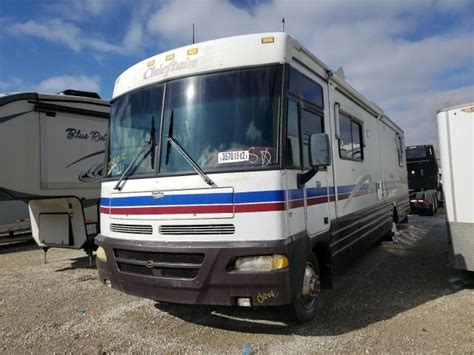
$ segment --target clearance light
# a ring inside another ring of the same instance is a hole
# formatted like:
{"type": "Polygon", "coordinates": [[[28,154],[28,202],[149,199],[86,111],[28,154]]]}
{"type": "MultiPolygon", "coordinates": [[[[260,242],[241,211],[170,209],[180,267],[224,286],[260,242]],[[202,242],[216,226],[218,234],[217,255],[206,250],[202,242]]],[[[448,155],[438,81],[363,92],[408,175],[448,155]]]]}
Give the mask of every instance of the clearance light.
{"type": "Polygon", "coordinates": [[[236,259],[234,267],[234,271],[243,272],[266,272],[274,270],[283,269],[289,266],[287,257],[282,255],[269,255],[267,256],[257,256],[241,257],[236,259]]]}
{"type": "Polygon", "coordinates": [[[198,53],[198,48],[196,47],[197,48],[192,48],[187,50],[187,54],[188,56],[190,55],[194,55],[198,53]]]}
{"type": "Polygon", "coordinates": [[[154,65],[155,64],[155,60],[153,58],[151,61],[150,59],[147,63],[147,67],[150,67],[154,65]]]}
{"type": "Polygon", "coordinates": [[[96,258],[102,262],[107,262],[107,257],[105,251],[102,247],[99,246],[96,252],[96,258]]]}
{"type": "Polygon", "coordinates": [[[165,60],[167,61],[174,60],[175,56],[175,54],[173,53],[166,55],[165,60]]]}
{"type": "Polygon", "coordinates": [[[261,38],[261,43],[263,44],[274,43],[274,37],[265,37],[261,38]]]}

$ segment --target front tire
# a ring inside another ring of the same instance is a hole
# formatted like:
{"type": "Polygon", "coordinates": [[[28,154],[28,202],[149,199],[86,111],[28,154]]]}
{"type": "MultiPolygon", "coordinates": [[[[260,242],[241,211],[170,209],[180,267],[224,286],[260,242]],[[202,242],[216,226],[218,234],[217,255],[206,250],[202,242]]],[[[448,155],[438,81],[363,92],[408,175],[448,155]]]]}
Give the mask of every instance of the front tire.
{"type": "Polygon", "coordinates": [[[320,295],[321,287],[320,273],[317,261],[314,255],[310,255],[306,263],[303,280],[302,290],[300,294],[296,297],[294,302],[291,306],[292,314],[297,321],[301,323],[309,321],[316,315],[318,307],[320,295]]]}

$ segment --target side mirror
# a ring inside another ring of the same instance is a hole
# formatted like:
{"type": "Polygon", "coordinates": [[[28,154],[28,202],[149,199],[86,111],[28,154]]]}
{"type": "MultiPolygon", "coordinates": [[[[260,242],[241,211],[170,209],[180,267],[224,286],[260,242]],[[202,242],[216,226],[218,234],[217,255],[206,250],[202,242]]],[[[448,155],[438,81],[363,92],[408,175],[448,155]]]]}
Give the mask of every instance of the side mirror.
{"type": "Polygon", "coordinates": [[[319,133],[310,135],[309,148],[309,162],[312,167],[325,167],[331,164],[330,151],[329,138],[327,134],[323,133],[319,133]]]}
{"type": "Polygon", "coordinates": [[[309,158],[309,162],[312,168],[306,172],[302,174],[297,174],[297,184],[298,188],[302,188],[306,182],[316,175],[320,167],[325,167],[331,164],[330,153],[330,149],[329,138],[327,134],[323,133],[319,133],[317,134],[313,134],[310,136],[308,150],[309,158]]]}

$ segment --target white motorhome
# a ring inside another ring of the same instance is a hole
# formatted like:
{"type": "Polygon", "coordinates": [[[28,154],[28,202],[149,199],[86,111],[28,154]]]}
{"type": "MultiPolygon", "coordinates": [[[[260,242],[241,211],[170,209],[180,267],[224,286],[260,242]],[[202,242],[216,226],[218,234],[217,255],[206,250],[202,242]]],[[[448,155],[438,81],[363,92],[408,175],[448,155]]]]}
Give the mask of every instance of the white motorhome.
{"type": "Polygon", "coordinates": [[[339,268],[390,231],[393,223],[405,220],[409,207],[407,179],[404,154],[403,131],[376,106],[363,97],[301,45],[285,33],[267,33],[226,38],[191,45],[156,55],[131,67],[117,78],[112,101],[108,146],[107,173],[102,183],[101,216],[101,234],[96,237],[99,278],[105,284],[131,294],[158,300],[191,304],[258,306],[291,304],[295,315],[302,322],[314,316],[321,283],[329,281],[330,271],[339,268]]]}
{"type": "Polygon", "coordinates": [[[437,121],[441,163],[443,173],[442,179],[447,221],[450,265],[455,268],[474,271],[474,190],[473,186],[474,178],[474,102],[466,104],[439,110],[437,114],[437,121]]]}
{"type": "Polygon", "coordinates": [[[16,223],[17,215],[22,217],[30,215],[32,234],[38,245],[46,248],[52,246],[83,248],[87,242],[89,248],[94,248],[93,239],[73,238],[67,234],[60,235],[45,227],[39,232],[38,227],[41,221],[45,226],[48,219],[61,220],[61,215],[56,213],[58,208],[63,212],[64,202],[52,197],[67,196],[75,196],[75,202],[71,202],[71,212],[74,206],[85,206],[85,223],[92,237],[96,234],[98,217],[98,203],[100,196],[100,180],[102,176],[110,103],[100,99],[97,94],[67,89],[63,94],[17,93],[0,97],[0,140],[2,148],[0,154],[0,207],[4,210],[2,214],[5,218],[9,215],[12,221],[3,220],[3,225],[14,231],[16,227],[29,228],[25,223],[16,223]],[[31,201],[29,215],[26,203],[23,208],[18,205],[18,201],[31,201]],[[15,205],[15,212],[11,209],[15,205]]]}

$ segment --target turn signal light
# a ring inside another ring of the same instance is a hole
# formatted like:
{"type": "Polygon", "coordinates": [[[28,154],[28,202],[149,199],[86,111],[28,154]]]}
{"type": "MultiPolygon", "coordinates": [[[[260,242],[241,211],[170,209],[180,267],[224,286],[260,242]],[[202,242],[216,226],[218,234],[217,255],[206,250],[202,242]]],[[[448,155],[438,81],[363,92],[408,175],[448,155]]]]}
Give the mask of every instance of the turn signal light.
{"type": "Polygon", "coordinates": [[[96,252],[96,258],[101,261],[105,263],[106,261],[107,263],[107,257],[105,251],[102,247],[99,246],[96,252]]]}

